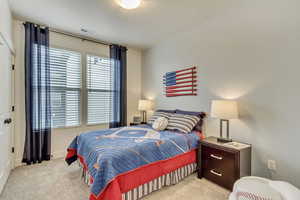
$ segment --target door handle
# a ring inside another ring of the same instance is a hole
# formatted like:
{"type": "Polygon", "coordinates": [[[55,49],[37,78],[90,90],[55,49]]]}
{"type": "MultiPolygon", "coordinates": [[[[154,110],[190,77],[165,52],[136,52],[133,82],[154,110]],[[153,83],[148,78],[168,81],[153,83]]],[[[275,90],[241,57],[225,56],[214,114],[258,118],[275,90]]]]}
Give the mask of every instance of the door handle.
{"type": "Polygon", "coordinates": [[[215,154],[211,154],[210,157],[220,160],[224,159],[222,158],[224,157],[213,155],[215,154]]]}
{"type": "Polygon", "coordinates": [[[12,121],[12,119],[10,118],[8,118],[4,120],[4,124],[10,124],[12,121]]]}
{"type": "Polygon", "coordinates": [[[211,173],[217,176],[221,177],[222,175],[222,173],[219,173],[214,170],[210,170],[211,173]]]}

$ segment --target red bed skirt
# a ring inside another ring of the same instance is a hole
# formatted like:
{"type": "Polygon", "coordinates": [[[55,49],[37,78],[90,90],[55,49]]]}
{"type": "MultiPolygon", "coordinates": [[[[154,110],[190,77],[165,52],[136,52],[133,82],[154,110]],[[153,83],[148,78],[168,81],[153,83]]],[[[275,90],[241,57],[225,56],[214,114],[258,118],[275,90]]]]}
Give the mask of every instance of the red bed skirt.
{"type": "MultiPolygon", "coordinates": [[[[192,151],[182,154],[176,156],[169,159],[155,162],[149,164],[128,172],[121,174],[114,178],[98,196],[91,193],[90,200],[122,200],[122,193],[125,193],[131,190],[152,180],[169,173],[177,169],[189,164],[196,162],[197,152],[196,150],[192,150],[192,151]]],[[[72,149],[68,149],[68,153],[67,158],[75,154],[76,154],[76,150],[72,149]]],[[[83,158],[79,154],[78,156],[80,161],[83,165],[86,170],[86,164],[83,158]]]]}

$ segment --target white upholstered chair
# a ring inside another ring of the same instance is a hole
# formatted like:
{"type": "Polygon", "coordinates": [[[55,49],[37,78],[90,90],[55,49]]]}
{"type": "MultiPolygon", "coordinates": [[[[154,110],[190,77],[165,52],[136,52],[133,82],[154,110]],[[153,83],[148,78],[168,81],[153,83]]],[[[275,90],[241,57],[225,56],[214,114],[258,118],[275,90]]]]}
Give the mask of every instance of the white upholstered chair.
{"type": "Polygon", "coordinates": [[[294,186],[289,183],[281,181],[273,181],[268,179],[257,177],[252,176],[250,177],[244,177],[237,181],[234,185],[233,191],[230,195],[229,200],[300,200],[300,190],[294,186]]]}

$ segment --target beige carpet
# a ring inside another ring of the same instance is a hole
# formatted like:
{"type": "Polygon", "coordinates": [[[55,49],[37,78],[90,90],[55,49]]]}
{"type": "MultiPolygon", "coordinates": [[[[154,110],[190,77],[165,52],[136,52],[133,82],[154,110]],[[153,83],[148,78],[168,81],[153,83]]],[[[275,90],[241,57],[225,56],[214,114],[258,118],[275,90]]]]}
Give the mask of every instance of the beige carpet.
{"type": "MultiPolygon", "coordinates": [[[[37,165],[20,167],[14,170],[13,171],[3,192],[0,196],[0,200],[88,200],[89,192],[89,188],[82,182],[78,166],[75,164],[69,167],[65,163],[61,158],[57,160],[54,160],[37,165]]],[[[224,200],[228,199],[228,191],[204,179],[197,179],[195,175],[191,175],[177,185],[168,187],[153,193],[143,199],[146,200],[220,200],[224,200]]]]}

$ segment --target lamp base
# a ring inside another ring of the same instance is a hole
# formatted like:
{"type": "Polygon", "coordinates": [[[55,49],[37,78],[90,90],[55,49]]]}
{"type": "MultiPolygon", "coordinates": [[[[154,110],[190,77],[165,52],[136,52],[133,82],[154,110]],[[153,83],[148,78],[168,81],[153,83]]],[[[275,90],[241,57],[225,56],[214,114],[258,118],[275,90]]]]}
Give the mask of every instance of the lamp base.
{"type": "Polygon", "coordinates": [[[147,122],[147,115],[146,111],[142,111],[142,117],[143,115],[141,124],[146,124],[147,122]]]}
{"type": "Polygon", "coordinates": [[[219,137],[218,139],[217,137],[217,141],[221,143],[227,143],[232,142],[232,139],[227,138],[223,138],[219,137]]]}

